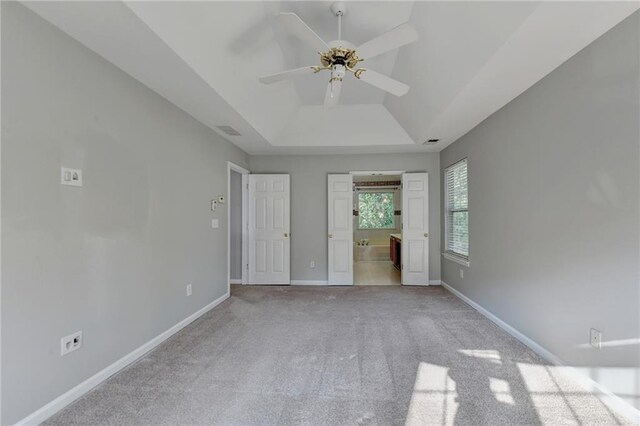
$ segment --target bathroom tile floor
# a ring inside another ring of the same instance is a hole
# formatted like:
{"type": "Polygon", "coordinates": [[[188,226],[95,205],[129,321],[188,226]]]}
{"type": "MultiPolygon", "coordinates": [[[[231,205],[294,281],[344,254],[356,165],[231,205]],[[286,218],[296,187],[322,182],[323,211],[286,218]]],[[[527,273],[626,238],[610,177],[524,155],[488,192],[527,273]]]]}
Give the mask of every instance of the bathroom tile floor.
{"type": "Polygon", "coordinates": [[[359,286],[386,285],[401,285],[401,278],[400,271],[396,269],[391,261],[354,261],[354,285],[359,286]]]}

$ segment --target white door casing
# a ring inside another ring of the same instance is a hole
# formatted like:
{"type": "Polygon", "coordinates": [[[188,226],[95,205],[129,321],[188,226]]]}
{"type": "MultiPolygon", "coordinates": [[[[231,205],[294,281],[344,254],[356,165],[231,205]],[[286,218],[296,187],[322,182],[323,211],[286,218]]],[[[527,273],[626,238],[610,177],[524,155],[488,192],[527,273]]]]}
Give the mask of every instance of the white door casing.
{"type": "Polygon", "coordinates": [[[241,193],[242,201],[242,209],[241,216],[242,228],[241,277],[242,284],[247,284],[248,266],[247,268],[248,255],[248,234],[247,236],[248,224],[247,208],[248,204],[248,181],[249,171],[246,169],[237,165],[229,161],[227,163],[227,216],[228,220],[227,233],[227,274],[228,288],[229,295],[231,290],[231,230],[231,198],[237,196],[237,194],[231,194],[231,173],[234,172],[240,173],[242,177],[242,189],[241,193]]]}
{"type": "Polygon", "coordinates": [[[349,174],[329,174],[328,179],[328,285],[353,285],[353,176],[349,174]]]}
{"type": "Polygon", "coordinates": [[[428,192],[428,173],[405,173],[402,177],[402,216],[403,220],[402,237],[402,285],[429,285],[429,261],[428,192]]]}
{"type": "Polygon", "coordinates": [[[290,180],[289,175],[253,175],[249,176],[249,254],[249,273],[248,284],[290,284],[290,180]]]}

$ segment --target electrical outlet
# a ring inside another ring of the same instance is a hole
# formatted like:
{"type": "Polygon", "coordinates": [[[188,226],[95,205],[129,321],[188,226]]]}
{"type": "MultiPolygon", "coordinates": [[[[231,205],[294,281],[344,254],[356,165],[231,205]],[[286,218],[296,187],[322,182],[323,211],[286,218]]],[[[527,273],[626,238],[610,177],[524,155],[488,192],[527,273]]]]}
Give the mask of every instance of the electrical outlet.
{"type": "Polygon", "coordinates": [[[591,328],[590,331],[590,342],[591,346],[597,349],[601,349],[602,339],[602,332],[598,330],[591,328]]]}
{"type": "Polygon", "coordinates": [[[186,296],[191,296],[192,294],[192,284],[188,284],[186,287],[186,296]]]}
{"type": "Polygon", "coordinates": [[[464,278],[464,270],[462,269],[460,269],[460,278],[464,278]]]}
{"type": "Polygon", "coordinates": [[[61,356],[63,356],[78,349],[82,346],[82,330],[72,334],[61,339],[61,356]]]}
{"type": "Polygon", "coordinates": [[[311,260],[313,261],[310,261],[310,267],[311,269],[315,268],[315,261],[311,260]]]}

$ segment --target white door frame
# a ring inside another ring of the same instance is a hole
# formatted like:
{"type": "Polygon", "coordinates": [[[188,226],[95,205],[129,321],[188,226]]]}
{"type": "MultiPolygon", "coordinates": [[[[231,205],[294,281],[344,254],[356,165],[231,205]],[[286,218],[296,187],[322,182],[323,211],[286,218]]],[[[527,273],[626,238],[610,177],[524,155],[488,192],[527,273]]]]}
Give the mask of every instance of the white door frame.
{"type": "Polygon", "coordinates": [[[247,280],[245,266],[248,258],[247,237],[247,229],[248,219],[247,210],[248,202],[247,177],[250,173],[250,171],[228,160],[227,165],[227,227],[227,280],[228,294],[230,294],[230,289],[231,281],[230,274],[231,240],[230,236],[231,226],[230,207],[231,195],[230,180],[232,171],[239,172],[242,176],[242,269],[241,280],[242,284],[246,284],[247,280]]]}
{"type": "Polygon", "coordinates": [[[351,171],[348,173],[355,176],[370,175],[401,175],[407,172],[405,171],[396,171],[390,170],[392,171],[351,171]]]}
{"type": "MultiPolygon", "coordinates": [[[[403,170],[376,170],[372,171],[350,171],[349,174],[356,176],[380,175],[399,176],[402,178],[402,175],[407,172],[403,170]]],[[[354,263],[353,255],[351,258],[352,268],[352,272],[354,267],[353,263],[354,263]]],[[[402,281],[402,267],[400,271],[401,277],[401,283],[402,281]]],[[[402,224],[400,230],[402,231],[402,224]]],[[[355,233],[355,228],[354,231],[355,233]]],[[[355,286],[355,281],[354,284],[355,286]]]]}

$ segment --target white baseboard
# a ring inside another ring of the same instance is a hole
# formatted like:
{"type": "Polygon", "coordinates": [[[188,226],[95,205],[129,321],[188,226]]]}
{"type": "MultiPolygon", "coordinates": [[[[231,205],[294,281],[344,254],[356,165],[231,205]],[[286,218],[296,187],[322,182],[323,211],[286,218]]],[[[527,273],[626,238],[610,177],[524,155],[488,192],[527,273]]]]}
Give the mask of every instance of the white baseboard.
{"type": "Polygon", "coordinates": [[[594,395],[598,397],[603,403],[613,410],[628,418],[632,421],[640,424],[640,411],[619,397],[602,385],[579,371],[575,368],[568,365],[557,356],[533,340],[502,320],[486,309],[443,281],[441,281],[442,286],[476,310],[511,335],[520,341],[550,363],[563,368],[563,372],[567,374],[577,382],[588,389],[595,390],[594,395]]]}
{"type": "MultiPolygon", "coordinates": [[[[328,281],[324,280],[291,280],[290,283],[292,285],[297,285],[318,286],[324,286],[328,285],[328,281]]],[[[441,285],[441,280],[430,280],[428,284],[429,285],[441,285]]],[[[233,284],[233,280],[230,282],[233,284]]]]}
{"type": "Polygon", "coordinates": [[[229,298],[229,292],[220,297],[149,341],[102,370],[34,412],[16,423],[16,426],[29,425],[38,425],[96,387],[104,381],[140,358],[176,333],[213,308],[229,298]]]}
{"type": "Polygon", "coordinates": [[[325,286],[329,283],[325,280],[291,280],[290,283],[292,285],[296,285],[315,286],[325,286]]]}
{"type": "Polygon", "coordinates": [[[231,284],[242,284],[242,279],[230,279],[229,282],[231,284]]]}

